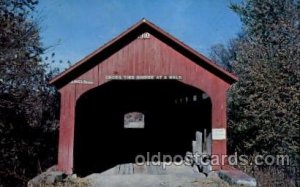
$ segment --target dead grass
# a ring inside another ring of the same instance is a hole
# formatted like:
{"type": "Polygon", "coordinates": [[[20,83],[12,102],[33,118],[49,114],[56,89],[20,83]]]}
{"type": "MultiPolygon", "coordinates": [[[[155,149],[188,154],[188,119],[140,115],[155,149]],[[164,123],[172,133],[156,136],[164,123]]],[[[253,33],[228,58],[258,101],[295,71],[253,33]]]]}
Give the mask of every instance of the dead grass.
{"type": "Polygon", "coordinates": [[[295,187],[297,186],[295,178],[293,179],[289,177],[286,173],[279,169],[274,167],[271,167],[259,168],[255,166],[250,166],[252,165],[248,166],[243,166],[239,168],[243,170],[243,171],[252,176],[256,179],[258,187],[282,187],[280,186],[289,187],[295,187]]]}
{"type": "Polygon", "coordinates": [[[65,179],[61,182],[57,182],[53,184],[42,183],[36,186],[31,186],[34,187],[88,187],[89,183],[90,182],[86,179],[80,178],[67,178],[65,179]]]}

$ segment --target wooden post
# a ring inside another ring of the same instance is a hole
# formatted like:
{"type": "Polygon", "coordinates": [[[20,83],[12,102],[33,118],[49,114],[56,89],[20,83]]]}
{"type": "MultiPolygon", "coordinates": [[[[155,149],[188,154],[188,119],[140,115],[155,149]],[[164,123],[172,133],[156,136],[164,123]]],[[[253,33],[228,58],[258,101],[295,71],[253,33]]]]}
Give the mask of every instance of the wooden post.
{"type": "Polygon", "coordinates": [[[198,131],[196,133],[196,152],[199,152],[197,153],[202,154],[203,152],[202,136],[202,133],[198,131]]]}
{"type": "Polygon", "coordinates": [[[215,97],[211,98],[212,100],[212,144],[212,150],[211,148],[212,155],[216,155],[218,156],[220,165],[215,165],[213,166],[213,170],[218,170],[222,168],[222,155],[226,155],[227,154],[226,133],[226,125],[227,121],[226,116],[226,93],[220,93],[215,96],[215,97]]]}
{"type": "Polygon", "coordinates": [[[73,170],[73,157],[74,141],[74,137],[75,115],[75,106],[76,102],[75,93],[75,85],[70,84],[65,87],[61,90],[60,89],[61,97],[60,117],[59,130],[59,136],[58,159],[58,170],[61,171],[65,172],[67,174],[72,174],[73,170]]]}

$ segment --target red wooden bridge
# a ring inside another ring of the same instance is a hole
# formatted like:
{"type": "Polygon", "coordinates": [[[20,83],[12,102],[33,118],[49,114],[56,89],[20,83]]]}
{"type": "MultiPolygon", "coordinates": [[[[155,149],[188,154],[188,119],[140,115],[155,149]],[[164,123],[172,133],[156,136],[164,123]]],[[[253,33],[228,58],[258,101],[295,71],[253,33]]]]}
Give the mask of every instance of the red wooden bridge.
{"type": "MultiPolygon", "coordinates": [[[[195,138],[195,131],[203,132],[207,128],[207,135],[211,133],[211,154],[220,155],[226,155],[226,92],[232,83],[237,82],[237,78],[194,50],[184,44],[149,21],[143,19],[115,38],[57,76],[50,83],[58,89],[61,95],[59,141],[58,170],[68,173],[79,172],[88,173],[101,171],[100,167],[110,167],[119,163],[132,161],[135,155],[147,152],[160,152],[173,155],[182,154],[191,149],[191,143],[195,138]],[[144,128],[124,128],[124,116],[132,112],[138,112],[144,114],[144,128]]],[[[213,170],[219,170],[222,166],[213,166],[213,170]]]]}

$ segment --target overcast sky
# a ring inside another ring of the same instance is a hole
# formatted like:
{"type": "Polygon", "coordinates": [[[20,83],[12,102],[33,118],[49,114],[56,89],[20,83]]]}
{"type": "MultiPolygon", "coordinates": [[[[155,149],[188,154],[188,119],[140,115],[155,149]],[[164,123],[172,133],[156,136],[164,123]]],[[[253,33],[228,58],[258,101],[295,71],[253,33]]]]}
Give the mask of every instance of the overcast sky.
{"type": "Polygon", "coordinates": [[[45,47],[54,46],[47,51],[48,55],[55,51],[57,60],[69,61],[73,64],[116,36],[140,20],[144,17],[196,50],[208,57],[212,45],[219,43],[225,43],[231,38],[235,37],[241,29],[241,23],[238,16],[229,9],[230,2],[238,2],[238,0],[62,0],[41,0],[38,8],[38,12],[40,19],[42,41],[45,47]]]}

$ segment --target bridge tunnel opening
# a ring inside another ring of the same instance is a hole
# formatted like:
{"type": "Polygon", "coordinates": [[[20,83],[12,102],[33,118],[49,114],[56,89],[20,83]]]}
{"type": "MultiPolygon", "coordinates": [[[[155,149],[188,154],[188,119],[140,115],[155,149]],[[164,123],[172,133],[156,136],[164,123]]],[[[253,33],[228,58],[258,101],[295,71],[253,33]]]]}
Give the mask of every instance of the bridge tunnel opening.
{"type": "Polygon", "coordinates": [[[187,151],[192,151],[192,142],[195,138],[195,132],[207,129],[208,133],[211,129],[211,100],[205,93],[198,89],[176,80],[113,80],[89,91],[81,96],[78,100],[76,105],[75,124],[74,157],[74,172],[81,176],[85,176],[92,173],[99,173],[111,168],[118,164],[129,163],[135,163],[137,155],[143,155],[146,161],[151,161],[151,156],[160,154],[173,156],[178,155],[184,157],[187,151]]]}

